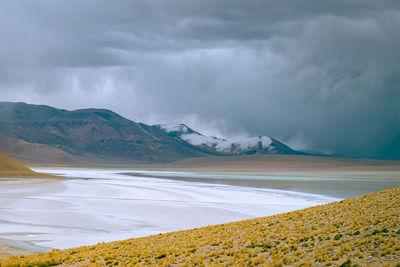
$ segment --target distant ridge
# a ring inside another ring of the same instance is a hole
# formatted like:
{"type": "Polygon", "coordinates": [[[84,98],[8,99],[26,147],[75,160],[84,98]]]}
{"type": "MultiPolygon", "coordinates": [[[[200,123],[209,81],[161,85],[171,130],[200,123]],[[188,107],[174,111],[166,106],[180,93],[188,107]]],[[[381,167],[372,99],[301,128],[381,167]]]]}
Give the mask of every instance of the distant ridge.
{"type": "Polygon", "coordinates": [[[50,145],[84,161],[99,163],[141,163],[173,161],[190,157],[206,156],[205,152],[191,145],[169,136],[162,131],[148,125],[131,121],[109,110],[101,109],[83,109],[72,111],[61,110],[46,106],[21,103],[0,102],[0,133],[9,137],[20,139],[30,143],[50,145]]]}
{"type": "Polygon", "coordinates": [[[178,138],[195,146],[206,150],[212,152],[227,155],[235,155],[268,154],[287,154],[304,155],[308,153],[297,151],[269,136],[247,137],[235,140],[228,140],[212,136],[205,136],[183,124],[165,124],[161,125],[153,125],[162,130],[167,134],[172,137],[178,138]]]}
{"type": "Polygon", "coordinates": [[[149,125],[129,120],[110,110],[89,108],[70,111],[43,105],[33,105],[24,103],[0,102],[0,151],[25,161],[46,162],[61,162],[74,164],[80,162],[119,164],[163,163],[197,157],[261,154],[309,154],[297,151],[271,137],[265,136],[245,138],[231,141],[216,137],[207,137],[183,124],[171,125],[149,125]]]}

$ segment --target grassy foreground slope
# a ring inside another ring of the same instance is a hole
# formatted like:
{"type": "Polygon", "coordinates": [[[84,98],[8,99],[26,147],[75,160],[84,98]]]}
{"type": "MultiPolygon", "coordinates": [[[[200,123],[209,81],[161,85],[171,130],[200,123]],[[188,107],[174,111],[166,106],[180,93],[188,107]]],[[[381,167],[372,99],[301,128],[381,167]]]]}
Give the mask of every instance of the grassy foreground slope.
{"type": "Polygon", "coordinates": [[[35,172],[21,164],[15,160],[7,156],[0,152],[0,177],[52,177],[51,175],[43,174],[35,172]]]}
{"type": "Polygon", "coordinates": [[[387,190],[329,204],[273,216],[242,221],[146,237],[63,250],[55,250],[45,253],[15,257],[0,260],[0,266],[44,266],[61,264],[65,266],[144,265],[221,265],[267,265],[340,266],[366,265],[381,266],[400,266],[400,187],[387,190]]]}

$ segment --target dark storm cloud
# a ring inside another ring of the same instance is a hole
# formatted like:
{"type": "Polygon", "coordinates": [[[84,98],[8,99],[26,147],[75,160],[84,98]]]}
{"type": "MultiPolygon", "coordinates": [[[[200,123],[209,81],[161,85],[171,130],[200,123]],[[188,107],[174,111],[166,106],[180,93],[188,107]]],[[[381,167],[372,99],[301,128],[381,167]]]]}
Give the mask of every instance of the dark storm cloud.
{"type": "Polygon", "coordinates": [[[270,135],[297,147],[356,156],[379,157],[400,157],[400,16],[399,1],[209,1],[3,1],[0,5],[0,78],[1,100],[43,103],[62,108],[101,107],[113,109],[132,119],[147,122],[186,122],[207,132],[232,136],[245,133],[252,135],[270,135]]]}

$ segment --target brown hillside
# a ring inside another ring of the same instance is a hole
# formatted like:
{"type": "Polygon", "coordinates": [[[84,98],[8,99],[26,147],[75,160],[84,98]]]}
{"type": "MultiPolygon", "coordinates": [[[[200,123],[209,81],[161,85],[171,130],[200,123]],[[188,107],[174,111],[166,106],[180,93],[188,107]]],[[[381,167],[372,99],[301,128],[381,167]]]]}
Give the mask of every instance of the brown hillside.
{"type": "Polygon", "coordinates": [[[27,142],[21,139],[11,137],[0,134],[0,151],[1,151],[10,157],[14,158],[23,163],[43,165],[54,164],[74,164],[82,162],[74,156],[62,150],[49,145],[44,144],[32,143],[27,142]]]}

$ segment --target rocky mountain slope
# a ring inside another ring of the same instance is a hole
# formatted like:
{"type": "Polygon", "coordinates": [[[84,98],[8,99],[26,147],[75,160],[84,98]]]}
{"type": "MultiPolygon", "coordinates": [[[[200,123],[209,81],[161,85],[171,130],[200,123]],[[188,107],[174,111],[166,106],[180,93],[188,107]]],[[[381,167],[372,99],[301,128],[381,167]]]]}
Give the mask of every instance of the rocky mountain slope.
{"type": "Polygon", "coordinates": [[[101,109],[84,109],[69,111],[42,105],[33,105],[22,103],[0,102],[0,150],[22,159],[30,159],[42,161],[58,160],[72,163],[80,161],[103,163],[129,163],[168,162],[193,157],[201,157],[211,155],[223,156],[249,154],[305,154],[294,150],[273,138],[267,136],[247,138],[231,141],[220,138],[205,136],[182,124],[174,125],[148,125],[131,121],[109,110],[101,109]]]}
{"type": "Polygon", "coordinates": [[[42,165],[51,164],[74,164],[82,162],[79,158],[69,153],[50,145],[44,144],[34,143],[30,143],[25,141],[21,139],[10,137],[0,134],[0,151],[13,158],[21,162],[33,163],[42,165]]]}
{"type": "Polygon", "coordinates": [[[3,102],[0,106],[0,133],[7,136],[23,140],[30,143],[46,144],[86,160],[98,162],[156,162],[171,161],[190,157],[203,156],[204,152],[193,146],[178,139],[170,137],[160,130],[145,124],[133,122],[111,111],[102,109],[84,109],[72,111],[61,110],[46,106],[3,102]]]}

